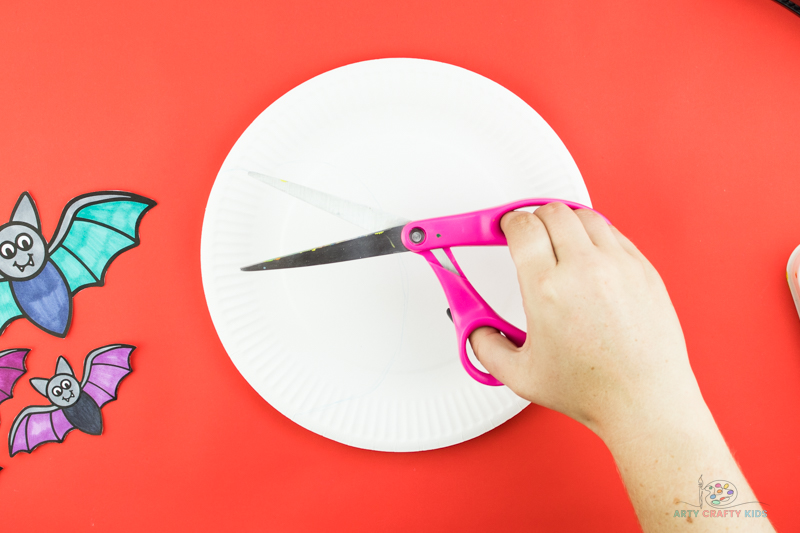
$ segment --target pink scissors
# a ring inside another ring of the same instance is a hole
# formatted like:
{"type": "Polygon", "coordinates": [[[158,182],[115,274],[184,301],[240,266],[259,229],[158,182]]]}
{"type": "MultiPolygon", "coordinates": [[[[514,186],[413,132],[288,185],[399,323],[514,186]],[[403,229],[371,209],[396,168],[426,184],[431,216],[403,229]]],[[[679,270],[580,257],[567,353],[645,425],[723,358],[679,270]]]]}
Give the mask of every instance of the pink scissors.
{"type": "Polygon", "coordinates": [[[295,184],[250,171],[250,176],[345,219],[363,226],[374,225],[387,228],[363,236],[243,267],[242,271],[255,271],[302,267],[347,261],[404,252],[412,252],[424,257],[435,273],[445,293],[449,306],[448,313],[455,327],[458,340],[460,361],[468,374],[482,384],[494,386],[503,385],[495,377],[476,368],[469,359],[466,347],[470,334],[479,327],[487,326],[499,330],[518,347],[525,343],[526,333],[503,319],[491,308],[474,288],[461,270],[450,248],[461,246],[497,246],[508,245],[499,225],[503,214],[525,207],[540,206],[555,201],[561,202],[573,209],[590,209],[578,203],[547,198],[521,200],[492,208],[461,214],[415,221],[408,221],[295,184]]]}

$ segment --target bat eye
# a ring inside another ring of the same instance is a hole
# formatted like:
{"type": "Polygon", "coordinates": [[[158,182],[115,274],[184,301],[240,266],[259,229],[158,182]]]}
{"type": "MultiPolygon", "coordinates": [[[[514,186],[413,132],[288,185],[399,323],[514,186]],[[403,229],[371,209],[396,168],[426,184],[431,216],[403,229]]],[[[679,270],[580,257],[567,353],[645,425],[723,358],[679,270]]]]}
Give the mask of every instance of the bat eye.
{"type": "Polygon", "coordinates": [[[25,233],[22,233],[17,237],[16,242],[17,247],[22,250],[25,251],[29,250],[32,246],[33,242],[31,236],[25,233]]]}
{"type": "Polygon", "coordinates": [[[0,244],[0,256],[6,259],[12,259],[16,254],[16,248],[14,244],[7,241],[0,244]]]}
{"type": "Polygon", "coordinates": [[[62,393],[62,389],[59,387],[57,386],[53,388],[52,393],[54,396],[59,397],[60,397],[62,393]]]}
{"type": "Polygon", "coordinates": [[[69,380],[65,379],[61,382],[61,388],[65,390],[67,390],[71,388],[71,383],[69,380]]]}

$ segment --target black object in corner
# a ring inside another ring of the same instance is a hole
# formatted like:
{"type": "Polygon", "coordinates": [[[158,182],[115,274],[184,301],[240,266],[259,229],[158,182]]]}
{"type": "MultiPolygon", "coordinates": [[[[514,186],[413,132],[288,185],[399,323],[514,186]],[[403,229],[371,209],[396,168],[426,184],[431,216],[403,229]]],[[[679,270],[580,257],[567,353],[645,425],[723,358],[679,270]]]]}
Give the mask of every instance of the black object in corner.
{"type": "Polygon", "coordinates": [[[780,4],[788,9],[800,17],[800,5],[797,4],[789,0],[773,0],[780,4]]]}

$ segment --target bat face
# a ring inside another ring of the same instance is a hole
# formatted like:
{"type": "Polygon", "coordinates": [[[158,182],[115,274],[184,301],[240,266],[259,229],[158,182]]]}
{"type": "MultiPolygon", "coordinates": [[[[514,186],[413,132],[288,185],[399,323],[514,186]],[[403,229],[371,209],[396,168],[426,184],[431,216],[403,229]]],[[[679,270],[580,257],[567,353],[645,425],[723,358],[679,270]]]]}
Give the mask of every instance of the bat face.
{"type": "Polygon", "coordinates": [[[44,267],[47,260],[47,249],[45,240],[36,229],[25,223],[11,222],[0,227],[0,273],[5,279],[19,281],[30,279],[38,274],[44,267]]]}
{"type": "Polygon", "coordinates": [[[77,403],[79,397],[81,392],[79,383],[74,376],[65,374],[58,374],[49,380],[47,387],[47,397],[53,404],[62,407],[68,407],[77,403]]]}
{"type": "MultiPolygon", "coordinates": [[[[68,433],[75,429],[91,435],[101,435],[103,430],[103,418],[101,409],[109,402],[117,399],[117,393],[120,383],[132,370],[130,361],[134,346],[122,344],[115,344],[93,350],[85,358],[83,368],[83,389],[68,361],[62,356],[58,357],[53,378],[31,378],[30,383],[37,392],[48,398],[52,405],[32,405],[22,410],[14,421],[8,435],[9,451],[11,456],[21,452],[30,453],[39,446],[48,442],[62,442],[68,433]]],[[[0,353],[0,365],[22,367],[20,374],[25,371],[19,355],[27,354],[27,350],[11,350],[0,353]]]]}
{"type": "MultiPolygon", "coordinates": [[[[13,320],[26,319],[47,333],[62,338],[66,336],[72,320],[73,296],[84,288],[104,286],[107,268],[120,254],[139,245],[139,225],[143,216],[157,203],[145,197],[122,191],[98,191],[73,198],[64,208],[56,229],[49,240],[44,236],[38,210],[30,194],[26,191],[20,195],[7,223],[0,225],[0,335],[13,320]]],[[[37,391],[46,394],[46,379],[37,391]]]]}

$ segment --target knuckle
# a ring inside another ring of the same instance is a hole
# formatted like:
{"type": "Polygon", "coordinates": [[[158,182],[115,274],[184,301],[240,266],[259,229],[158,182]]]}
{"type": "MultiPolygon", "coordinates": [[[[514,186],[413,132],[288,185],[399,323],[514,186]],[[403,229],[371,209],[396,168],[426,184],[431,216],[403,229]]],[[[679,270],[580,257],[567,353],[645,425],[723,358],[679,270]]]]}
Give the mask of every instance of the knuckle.
{"type": "Polygon", "coordinates": [[[483,350],[483,342],[485,337],[480,330],[474,330],[470,335],[468,339],[473,351],[478,358],[483,350]]]}
{"type": "Polygon", "coordinates": [[[564,213],[572,210],[567,206],[561,202],[555,201],[556,202],[551,202],[537,209],[537,213],[541,212],[544,214],[553,214],[564,213]]]}
{"type": "Polygon", "coordinates": [[[531,213],[515,211],[508,214],[501,219],[501,227],[505,233],[530,232],[534,227],[536,222],[533,217],[535,216],[531,213]]]}
{"type": "Polygon", "coordinates": [[[485,356],[489,348],[487,343],[492,336],[493,332],[490,328],[484,327],[480,327],[472,332],[469,337],[469,342],[475,355],[480,359],[482,355],[485,356]]]}
{"type": "Polygon", "coordinates": [[[580,219],[590,221],[601,221],[602,219],[598,213],[593,210],[586,208],[576,209],[575,212],[580,219]]]}
{"type": "Polygon", "coordinates": [[[537,290],[537,294],[540,299],[547,302],[556,302],[559,298],[559,289],[558,284],[547,272],[537,277],[535,285],[537,290]]]}

